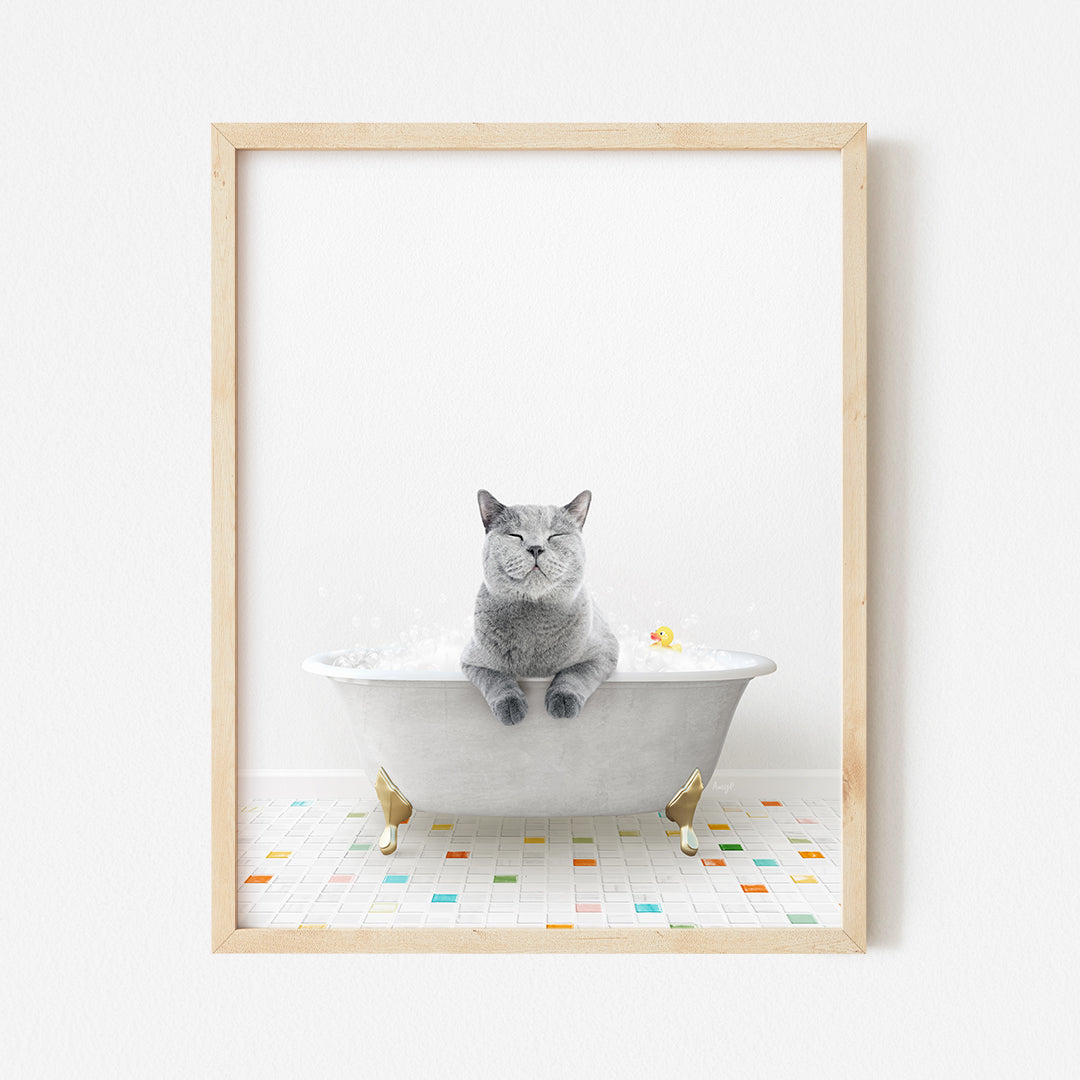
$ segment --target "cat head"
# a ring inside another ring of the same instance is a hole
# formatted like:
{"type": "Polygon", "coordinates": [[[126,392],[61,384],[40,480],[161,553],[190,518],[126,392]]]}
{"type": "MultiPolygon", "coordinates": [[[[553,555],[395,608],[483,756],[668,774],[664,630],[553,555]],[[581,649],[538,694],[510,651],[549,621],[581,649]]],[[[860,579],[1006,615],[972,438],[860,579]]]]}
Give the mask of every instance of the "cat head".
{"type": "Polygon", "coordinates": [[[591,500],[591,491],[583,491],[565,506],[521,505],[504,505],[485,490],[480,490],[477,497],[486,534],[483,551],[484,579],[489,591],[494,595],[506,598],[537,600],[546,597],[571,597],[579,591],[584,579],[585,555],[582,530],[591,500]]]}

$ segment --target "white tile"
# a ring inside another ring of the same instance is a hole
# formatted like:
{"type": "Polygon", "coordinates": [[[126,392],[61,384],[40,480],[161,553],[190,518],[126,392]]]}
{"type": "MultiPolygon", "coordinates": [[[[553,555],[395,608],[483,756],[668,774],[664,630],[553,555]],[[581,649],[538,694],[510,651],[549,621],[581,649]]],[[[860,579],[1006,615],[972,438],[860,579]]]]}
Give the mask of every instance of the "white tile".
{"type": "Polygon", "coordinates": [[[781,807],[764,807],[760,800],[702,800],[697,814],[701,851],[692,859],[678,851],[677,836],[666,835],[671,823],[653,813],[612,818],[526,819],[454,818],[417,811],[394,856],[383,857],[374,845],[383,822],[375,799],[325,800],[294,808],[289,799],[249,803],[262,809],[243,812],[238,841],[238,908],[243,925],[297,925],[301,922],[324,922],[337,926],[542,926],[548,921],[582,926],[666,926],[669,921],[706,926],[790,925],[785,911],[814,912],[820,925],[839,925],[841,830],[838,801],[783,799],[781,807]],[[247,886],[243,878],[260,873],[272,876],[271,886],[247,886]],[[765,882],[768,894],[744,894],[739,886],[765,882]],[[436,892],[457,893],[458,903],[431,903],[436,892]],[[797,886],[790,877],[815,874],[819,885],[797,886]],[[370,912],[371,903],[398,903],[395,912],[370,912]],[[634,903],[659,903],[661,912],[635,912],[634,903]],[[601,912],[576,912],[575,903],[599,903],[601,912]],[[271,849],[292,851],[288,860],[264,858],[271,849]],[[469,850],[469,859],[446,860],[447,850],[469,850]],[[335,873],[355,874],[352,884],[327,881],[335,873]],[[799,849],[822,851],[824,859],[802,860],[799,849]],[[515,874],[516,884],[494,884],[496,874],[515,874]],[[573,867],[573,858],[597,859],[597,867],[573,867]],[[724,858],[725,867],[704,867],[701,858],[724,858]],[[777,867],[756,867],[754,858],[776,858],[777,867]],[[720,851],[720,843],[741,843],[742,852],[720,851]],[[706,822],[732,824],[732,830],[706,830],[706,822]],[[386,883],[386,874],[407,876],[406,883],[386,883]],[[544,844],[523,844],[526,836],[545,836],[544,844]],[[591,837],[592,844],[572,844],[573,836],[591,837]],[[451,823],[454,829],[431,831],[434,823],[451,823]],[[807,838],[809,845],[791,845],[791,836],[807,838]],[[366,818],[346,818],[349,811],[367,811],[366,818]],[[350,850],[354,842],[372,845],[365,851],[350,850]],[[795,822],[798,817],[814,817],[816,824],[795,822]],[[640,835],[621,837],[619,830],[640,835]]]}

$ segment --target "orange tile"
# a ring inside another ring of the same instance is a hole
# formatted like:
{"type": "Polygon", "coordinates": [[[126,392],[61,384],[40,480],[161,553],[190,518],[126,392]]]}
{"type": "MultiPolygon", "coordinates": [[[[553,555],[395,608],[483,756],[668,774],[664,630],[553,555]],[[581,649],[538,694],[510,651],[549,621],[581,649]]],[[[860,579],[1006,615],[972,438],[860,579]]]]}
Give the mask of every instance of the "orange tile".
{"type": "Polygon", "coordinates": [[[783,806],[782,802],[778,801],[762,801],[762,806],[783,806]]]}
{"type": "Polygon", "coordinates": [[[446,858],[451,858],[460,859],[469,857],[469,851],[448,851],[446,854],[446,858]]]}
{"type": "Polygon", "coordinates": [[[273,875],[251,875],[245,880],[245,884],[265,884],[271,881],[273,875]]]}
{"type": "Polygon", "coordinates": [[[726,860],[713,858],[702,858],[701,861],[704,866],[726,866],[726,860]]]}
{"type": "Polygon", "coordinates": [[[676,836],[680,835],[680,830],[676,829],[677,830],[666,830],[666,835],[671,836],[676,836]]]}
{"type": "Polygon", "coordinates": [[[597,859],[587,859],[583,858],[581,859],[573,859],[573,866],[597,866],[597,859]]]}
{"type": "Polygon", "coordinates": [[[299,924],[299,929],[325,929],[328,924],[322,923],[318,924],[299,924]]]}
{"type": "Polygon", "coordinates": [[[823,854],[818,851],[800,851],[799,854],[804,858],[824,858],[823,854]]]}
{"type": "Polygon", "coordinates": [[[524,843],[546,843],[546,838],[544,837],[524,837],[524,843]]]}
{"type": "Polygon", "coordinates": [[[769,891],[765,885],[757,884],[743,884],[741,887],[745,893],[765,893],[769,891]]]}
{"type": "Polygon", "coordinates": [[[551,929],[570,929],[574,928],[573,924],[546,924],[546,928],[551,929]]]}

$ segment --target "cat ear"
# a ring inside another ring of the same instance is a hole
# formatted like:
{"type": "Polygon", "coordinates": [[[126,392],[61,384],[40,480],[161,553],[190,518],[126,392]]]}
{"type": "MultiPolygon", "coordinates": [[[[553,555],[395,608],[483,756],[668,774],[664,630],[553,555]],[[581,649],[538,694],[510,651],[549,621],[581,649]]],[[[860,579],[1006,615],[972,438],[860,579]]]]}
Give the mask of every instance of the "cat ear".
{"type": "Polygon", "coordinates": [[[585,490],[575,497],[570,503],[562,508],[567,511],[579,528],[583,527],[589,508],[591,501],[591,491],[585,490]]]}
{"type": "Polygon", "coordinates": [[[499,501],[486,490],[482,489],[477,492],[481,517],[486,531],[490,531],[495,519],[506,508],[499,501]]]}

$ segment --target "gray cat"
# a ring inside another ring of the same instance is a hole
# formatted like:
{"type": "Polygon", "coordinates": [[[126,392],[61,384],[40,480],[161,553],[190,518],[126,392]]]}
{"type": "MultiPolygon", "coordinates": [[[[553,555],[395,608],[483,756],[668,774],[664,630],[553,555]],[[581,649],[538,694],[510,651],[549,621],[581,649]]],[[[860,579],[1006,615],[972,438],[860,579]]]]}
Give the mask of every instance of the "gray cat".
{"type": "Polygon", "coordinates": [[[585,557],[582,530],[591,500],[591,491],[585,490],[566,506],[516,505],[506,507],[485,490],[478,491],[480,513],[486,533],[483,550],[483,579],[475,605],[474,636],[462,653],[461,670],[478,687],[497,718],[506,726],[521,722],[527,711],[526,697],[515,679],[528,676],[553,677],[544,697],[548,714],[557,718],[576,718],[588,697],[612,674],[618,662],[618,642],[583,585],[585,557]]]}

